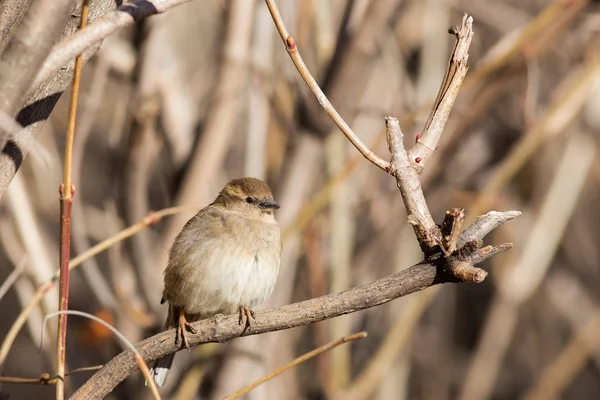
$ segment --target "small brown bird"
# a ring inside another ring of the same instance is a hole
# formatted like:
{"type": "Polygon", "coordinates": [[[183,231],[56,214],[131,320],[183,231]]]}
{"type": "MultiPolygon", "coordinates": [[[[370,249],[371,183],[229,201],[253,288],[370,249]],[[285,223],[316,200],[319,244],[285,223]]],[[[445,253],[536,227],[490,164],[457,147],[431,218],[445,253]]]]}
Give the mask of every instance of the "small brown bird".
{"type": "MultiPolygon", "coordinates": [[[[161,303],[168,302],[169,308],[165,329],[177,327],[176,344],[181,337],[182,344],[189,348],[187,331],[196,333],[189,322],[218,315],[240,313],[240,325],[246,318],[246,325],[250,328],[250,320],[254,318],[252,308],[267,299],[272,294],[280,266],[282,247],[279,227],[273,212],[280,207],[273,197],[271,189],[261,180],[254,178],[234,179],[223,188],[213,203],[204,208],[188,221],[176,238],[170,250],[168,264],[164,272],[164,288],[161,303]]],[[[151,373],[158,387],[163,386],[175,354],[171,354],[156,361],[151,373]]]]}

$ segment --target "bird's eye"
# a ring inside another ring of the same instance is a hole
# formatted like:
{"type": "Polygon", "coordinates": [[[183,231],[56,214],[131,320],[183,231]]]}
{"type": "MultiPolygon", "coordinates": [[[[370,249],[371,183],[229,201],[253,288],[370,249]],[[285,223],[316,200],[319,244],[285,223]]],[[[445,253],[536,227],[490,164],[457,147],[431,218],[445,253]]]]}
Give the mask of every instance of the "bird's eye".
{"type": "Polygon", "coordinates": [[[245,201],[249,204],[252,204],[254,202],[254,198],[250,197],[246,197],[245,201]]]}

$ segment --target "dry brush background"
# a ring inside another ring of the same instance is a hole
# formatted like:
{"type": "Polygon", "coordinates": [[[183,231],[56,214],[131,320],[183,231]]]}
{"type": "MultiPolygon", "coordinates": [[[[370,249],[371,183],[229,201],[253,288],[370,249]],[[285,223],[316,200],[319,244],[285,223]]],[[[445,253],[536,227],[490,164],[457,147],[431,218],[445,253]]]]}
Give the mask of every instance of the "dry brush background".
{"type": "MultiPolygon", "coordinates": [[[[514,249],[485,263],[490,276],[481,284],[439,285],[382,306],[300,328],[201,346],[178,354],[163,396],[176,399],[221,398],[317,346],[357,331],[368,331],[368,338],[341,346],[253,390],[249,399],[583,399],[600,397],[600,206],[600,166],[597,149],[600,138],[600,2],[579,0],[370,0],[280,0],[280,11],[308,66],[333,104],[364,142],[385,159],[384,115],[398,116],[409,147],[423,125],[443,77],[454,41],[446,28],[459,24],[464,12],[474,16],[474,36],[469,59],[470,68],[437,150],[422,176],[425,197],[438,224],[449,207],[464,207],[469,219],[489,210],[521,210],[524,215],[495,231],[488,243],[514,242],[514,249]]],[[[367,283],[419,262],[422,258],[393,179],[363,159],[331,123],[292,65],[263,2],[248,0],[217,1],[197,0],[128,26],[109,36],[84,66],[75,141],[72,257],[144,218],[151,211],[179,205],[201,208],[231,178],[248,175],[267,179],[282,207],[277,216],[285,233],[282,271],[273,297],[262,308],[270,308],[367,283]]],[[[58,267],[59,193],[69,95],[60,97],[46,124],[34,123],[38,143],[25,140],[31,151],[2,197],[0,216],[0,286],[12,275],[17,280],[0,299],[0,338],[3,342],[11,326],[40,284],[49,280],[58,267]]],[[[167,310],[159,304],[168,245],[192,212],[170,215],[72,270],[69,308],[89,312],[109,321],[133,343],[160,331],[167,310]]],[[[56,309],[58,294],[53,288],[30,316],[0,368],[7,377],[35,377],[55,371],[56,322],[47,324],[44,349],[38,351],[44,315],[56,309]]],[[[122,349],[112,334],[93,322],[70,316],[67,340],[67,370],[106,363],[122,349]]],[[[24,5],[11,15],[9,4],[39,3],[34,0],[9,0],[0,4],[1,52],[23,16],[24,5]]],[[[51,386],[0,384],[0,398],[54,398],[51,386]]],[[[111,394],[118,399],[150,398],[140,374],[136,372],[111,394]]],[[[91,2],[91,21],[122,2],[95,0],[91,2]]],[[[82,372],[66,378],[68,394],[80,387],[94,372],[82,372]]],[[[50,82],[58,82],[71,71],[62,67],[50,82]]],[[[77,26],[77,9],[64,17],[77,26]]]]}

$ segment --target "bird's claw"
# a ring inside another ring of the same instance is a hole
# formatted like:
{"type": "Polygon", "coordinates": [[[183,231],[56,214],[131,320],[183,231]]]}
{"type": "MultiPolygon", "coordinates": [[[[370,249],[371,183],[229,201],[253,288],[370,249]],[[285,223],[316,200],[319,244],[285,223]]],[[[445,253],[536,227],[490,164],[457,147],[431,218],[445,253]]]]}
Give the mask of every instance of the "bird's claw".
{"type": "Polygon", "coordinates": [[[244,316],[246,320],[244,331],[245,332],[246,330],[250,331],[251,327],[251,320],[255,320],[255,312],[248,308],[249,307],[240,306],[239,311],[239,325],[242,325],[244,321],[244,316]]]}
{"type": "Polygon", "coordinates": [[[175,342],[177,345],[180,335],[184,346],[185,346],[188,351],[190,351],[189,341],[187,335],[188,331],[193,334],[197,333],[196,329],[187,321],[183,312],[181,312],[179,318],[178,325],[176,329],[176,335],[175,342]]]}

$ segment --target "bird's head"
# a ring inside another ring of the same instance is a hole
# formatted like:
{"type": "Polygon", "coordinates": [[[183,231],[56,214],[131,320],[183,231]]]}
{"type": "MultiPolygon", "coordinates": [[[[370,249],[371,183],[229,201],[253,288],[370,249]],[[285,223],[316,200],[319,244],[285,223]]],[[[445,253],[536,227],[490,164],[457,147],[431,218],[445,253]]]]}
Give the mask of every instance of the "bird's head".
{"type": "Polygon", "coordinates": [[[231,181],[224,187],[215,201],[215,204],[222,206],[231,211],[238,212],[255,217],[273,217],[273,211],[280,208],[280,205],[274,200],[272,192],[269,186],[261,180],[256,178],[246,177],[245,178],[235,179],[231,181]]]}

